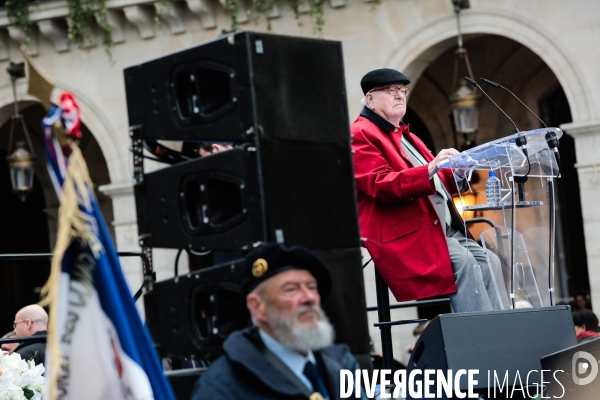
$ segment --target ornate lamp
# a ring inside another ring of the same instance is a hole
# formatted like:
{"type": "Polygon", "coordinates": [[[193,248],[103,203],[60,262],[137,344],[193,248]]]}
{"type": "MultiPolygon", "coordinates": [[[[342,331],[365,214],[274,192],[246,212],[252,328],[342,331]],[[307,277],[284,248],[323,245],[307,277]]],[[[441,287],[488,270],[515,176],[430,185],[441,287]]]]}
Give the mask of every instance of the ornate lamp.
{"type": "Polygon", "coordinates": [[[15,63],[11,62],[6,71],[10,74],[13,89],[15,113],[11,118],[11,123],[8,150],[12,151],[13,138],[14,134],[15,126],[20,124],[29,147],[29,151],[25,149],[25,142],[17,142],[14,151],[6,158],[9,164],[12,188],[14,193],[16,193],[22,201],[25,201],[33,186],[34,164],[35,156],[32,143],[25,123],[22,116],[19,112],[16,91],[16,80],[25,77],[24,63],[15,63]]]}
{"type": "Polygon", "coordinates": [[[16,149],[12,154],[7,157],[10,169],[11,181],[13,192],[18,194],[21,200],[25,201],[33,186],[34,166],[34,157],[24,147],[24,142],[18,142],[16,145],[16,149]]]}
{"type": "Polygon", "coordinates": [[[464,60],[466,68],[470,77],[473,78],[473,75],[466,48],[463,47],[462,36],[460,26],[460,10],[470,8],[469,0],[451,0],[454,6],[457,23],[458,35],[458,48],[455,54],[454,72],[452,85],[454,92],[450,97],[453,113],[456,135],[463,135],[464,141],[461,149],[465,150],[475,146],[475,135],[478,129],[479,111],[477,104],[479,95],[463,80],[460,81],[460,85],[457,86],[458,80],[458,67],[461,60],[464,60]]]}

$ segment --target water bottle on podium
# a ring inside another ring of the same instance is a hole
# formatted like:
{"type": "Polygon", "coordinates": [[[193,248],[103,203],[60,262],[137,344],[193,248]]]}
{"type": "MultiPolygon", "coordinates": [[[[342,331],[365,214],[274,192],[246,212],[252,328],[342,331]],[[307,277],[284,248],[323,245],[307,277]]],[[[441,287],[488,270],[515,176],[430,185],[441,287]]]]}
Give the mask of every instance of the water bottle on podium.
{"type": "Polygon", "coordinates": [[[497,177],[495,171],[490,171],[488,180],[486,182],[486,196],[487,204],[492,205],[499,205],[501,201],[501,182],[497,177]]]}

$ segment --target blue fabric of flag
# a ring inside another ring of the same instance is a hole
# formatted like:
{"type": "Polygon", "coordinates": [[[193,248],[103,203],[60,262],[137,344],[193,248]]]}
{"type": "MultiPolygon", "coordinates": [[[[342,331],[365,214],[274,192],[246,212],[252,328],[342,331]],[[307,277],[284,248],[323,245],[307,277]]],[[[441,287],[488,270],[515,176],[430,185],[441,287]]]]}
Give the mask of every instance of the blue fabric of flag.
{"type": "MultiPolygon", "coordinates": [[[[121,347],[126,354],[144,370],[150,382],[155,399],[175,400],[175,397],[163,371],[149,334],[142,322],[134,303],[121,269],[118,256],[96,200],[92,193],[90,193],[92,210],[85,210],[80,203],[80,209],[90,217],[92,231],[97,237],[103,247],[92,273],[93,282],[99,297],[102,309],[109,318],[117,331],[121,347]]],[[[65,252],[62,264],[62,270],[68,273],[76,257],[83,252],[91,252],[90,247],[81,248],[80,242],[74,241],[65,252]]]]}

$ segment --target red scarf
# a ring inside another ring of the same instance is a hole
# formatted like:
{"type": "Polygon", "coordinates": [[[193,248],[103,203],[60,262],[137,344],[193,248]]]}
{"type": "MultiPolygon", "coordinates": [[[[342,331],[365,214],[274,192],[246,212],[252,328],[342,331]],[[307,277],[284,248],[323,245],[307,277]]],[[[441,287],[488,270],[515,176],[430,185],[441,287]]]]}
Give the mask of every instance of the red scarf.
{"type": "Polygon", "coordinates": [[[590,338],[595,338],[600,336],[600,333],[593,331],[587,330],[578,334],[576,338],[578,343],[579,342],[582,340],[590,338]]]}

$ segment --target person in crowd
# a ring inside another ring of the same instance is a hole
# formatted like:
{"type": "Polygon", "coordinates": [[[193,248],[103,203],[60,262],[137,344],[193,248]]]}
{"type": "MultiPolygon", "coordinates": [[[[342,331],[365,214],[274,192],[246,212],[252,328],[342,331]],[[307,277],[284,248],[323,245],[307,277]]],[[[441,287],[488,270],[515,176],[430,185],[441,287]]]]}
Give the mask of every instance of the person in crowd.
{"type": "Polygon", "coordinates": [[[598,338],[600,334],[598,331],[598,326],[599,322],[597,316],[590,310],[584,308],[582,309],[574,310],[572,313],[575,330],[576,335],[578,343],[582,343],[598,338]]]}
{"type": "Polygon", "coordinates": [[[333,344],[334,330],[320,306],[322,298],[327,296],[333,284],[329,269],[320,259],[307,249],[299,246],[287,247],[277,244],[270,244],[257,248],[248,254],[240,278],[240,284],[246,296],[246,303],[252,317],[253,327],[232,333],[223,345],[224,355],[215,361],[201,377],[194,387],[192,400],[273,399],[340,399],[340,369],[354,370],[359,369],[359,364],[345,345],[333,344]]]}
{"type": "MultiPolygon", "coordinates": [[[[364,95],[362,111],[351,127],[352,142],[361,234],[376,266],[397,300],[406,301],[448,294],[455,312],[501,310],[499,295],[508,303],[507,295],[498,290],[491,273],[487,255],[480,245],[464,230],[462,221],[452,202],[452,195],[465,186],[464,171],[458,171],[456,180],[451,169],[440,167],[440,163],[459,153],[454,149],[442,149],[435,158],[425,144],[401,121],[406,112],[409,78],[397,70],[384,68],[369,72],[360,80],[364,95]],[[483,283],[479,283],[475,270],[480,267],[483,283]],[[483,284],[486,290],[477,290],[483,284]]],[[[495,267],[500,261],[491,253],[489,257],[495,267]]]]}
{"type": "Polygon", "coordinates": [[[201,157],[203,157],[225,151],[233,149],[233,144],[229,143],[208,143],[204,142],[200,143],[198,151],[201,157]]]}
{"type": "MultiPolygon", "coordinates": [[[[3,343],[0,347],[1,350],[9,353],[10,355],[19,345],[19,343],[3,343]]],[[[14,332],[15,331],[11,331],[2,336],[2,339],[8,339],[12,338],[16,336],[14,332]]]]}
{"type": "Polygon", "coordinates": [[[574,295],[574,303],[572,307],[574,309],[590,309],[591,311],[591,307],[589,303],[587,293],[583,291],[576,291],[574,295]]]}
{"type": "MultiPolygon", "coordinates": [[[[46,312],[41,306],[35,304],[26,306],[18,311],[15,316],[15,321],[13,322],[14,332],[16,337],[23,337],[42,336],[47,335],[48,316],[46,312]]],[[[46,340],[34,343],[22,343],[13,351],[21,355],[21,359],[28,360],[32,359],[36,364],[43,364],[45,359],[46,340]]]]}

